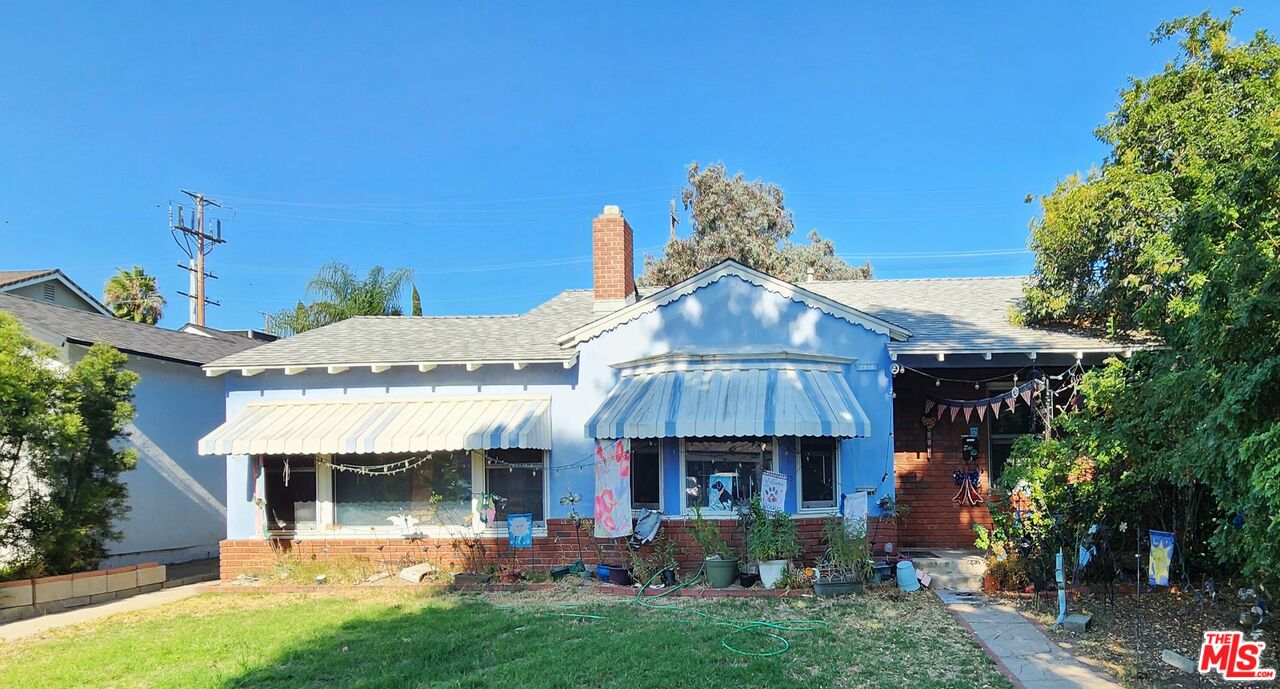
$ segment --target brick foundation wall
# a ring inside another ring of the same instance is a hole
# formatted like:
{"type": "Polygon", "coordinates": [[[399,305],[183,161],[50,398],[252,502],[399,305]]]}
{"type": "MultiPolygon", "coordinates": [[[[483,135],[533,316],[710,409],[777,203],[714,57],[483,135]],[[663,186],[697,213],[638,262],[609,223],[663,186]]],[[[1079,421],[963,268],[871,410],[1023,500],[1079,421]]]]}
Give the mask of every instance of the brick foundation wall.
{"type": "MultiPolygon", "coordinates": [[[[447,569],[464,568],[466,546],[451,539],[378,539],[332,538],[294,541],[283,539],[259,539],[225,540],[221,542],[221,578],[226,581],[242,574],[263,574],[271,572],[279,556],[293,556],[321,560],[355,557],[386,564],[433,562],[447,569]]],[[[548,520],[546,537],[535,538],[533,549],[511,550],[504,539],[483,539],[487,562],[544,570],[570,563],[578,558],[578,547],[573,522],[565,519],[548,520]]],[[[661,531],[674,542],[682,571],[693,571],[701,564],[702,554],[684,521],[665,521],[661,531]]],[[[823,518],[796,518],[798,529],[805,551],[798,562],[809,565],[824,552],[821,535],[823,518]]],[[[615,541],[582,536],[582,559],[589,565],[599,561],[592,540],[597,543],[606,562],[621,562],[625,561],[625,539],[615,541]]],[[[897,539],[892,524],[873,519],[869,529],[879,551],[885,542],[897,539]]],[[[735,550],[741,543],[741,532],[736,520],[717,522],[725,539],[735,550]]],[[[640,552],[649,553],[653,547],[647,544],[640,552]]]]}

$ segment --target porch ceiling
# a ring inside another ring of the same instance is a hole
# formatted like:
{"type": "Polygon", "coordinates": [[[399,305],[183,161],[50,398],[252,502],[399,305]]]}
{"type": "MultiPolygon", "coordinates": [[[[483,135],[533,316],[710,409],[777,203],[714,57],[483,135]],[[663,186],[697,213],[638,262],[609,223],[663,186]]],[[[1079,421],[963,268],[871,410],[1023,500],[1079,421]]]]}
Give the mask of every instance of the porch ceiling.
{"type": "Polygon", "coordinates": [[[600,438],[713,437],[738,436],[791,436],[868,437],[871,423],[843,376],[841,362],[814,359],[748,358],[738,361],[719,358],[698,364],[685,357],[668,365],[654,365],[650,360],[623,371],[619,381],[586,425],[587,436],[600,438]]]}
{"type": "Polygon", "coordinates": [[[236,454],[348,454],[418,452],[510,448],[549,449],[551,440],[550,401],[546,396],[502,397],[477,397],[250,402],[245,409],[199,441],[199,452],[203,455],[236,454]]]}

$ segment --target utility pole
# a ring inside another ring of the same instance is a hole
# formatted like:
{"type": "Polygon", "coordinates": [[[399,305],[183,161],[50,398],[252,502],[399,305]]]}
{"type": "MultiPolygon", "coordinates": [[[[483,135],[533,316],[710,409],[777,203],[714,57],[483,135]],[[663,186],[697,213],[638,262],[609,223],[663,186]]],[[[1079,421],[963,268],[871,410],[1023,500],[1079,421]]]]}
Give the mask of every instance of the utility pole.
{"type": "Polygon", "coordinates": [[[676,211],[675,199],[673,197],[670,201],[670,240],[676,240],[676,226],[680,223],[676,211]]]}
{"type": "Polygon", "coordinates": [[[206,197],[203,193],[181,190],[196,203],[192,213],[192,221],[188,224],[183,207],[179,205],[175,225],[172,210],[170,214],[170,230],[175,240],[195,265],[178,264],[179,267],[191,272],[194,278],[194,294],[178,292],[190,299],[194,307],[192,311],[195,325],[205,326],[205,304],[220,306],[218,302],[210,300],[206,297],[205,281],[208,276],[217,280],[217,276],[206,271],[205,266],[206,256],[217,246],[226,242],[222,237],[221,220],[215,221],[216,231],[212,234],[208,233],[205,218],[205,206],[221,207],[220,203],[206,197]]]}

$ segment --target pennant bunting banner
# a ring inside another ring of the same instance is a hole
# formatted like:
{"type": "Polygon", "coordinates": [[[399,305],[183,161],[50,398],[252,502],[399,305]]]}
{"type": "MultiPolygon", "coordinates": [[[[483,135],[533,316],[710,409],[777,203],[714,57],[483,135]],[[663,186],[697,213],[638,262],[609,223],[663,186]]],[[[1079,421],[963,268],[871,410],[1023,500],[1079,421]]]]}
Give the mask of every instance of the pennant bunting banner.
{"type": "Polygon", "coordinates": [[[985,420],[985,414],[989,409],[997,419],[1004,408],[1011,413],[1015,411],[1018,399],[1030,405],[1032,395],[1039,392],[1041,383],[1037,378],[1001,394],[977,400],[959,400],[929,396],[925,400],[924,413],[927,415],[931,413],[940,421],[945,413],[950,412],[950,418],[953,422],[962,412],[967,423],[976,411],[979,421],[985,420]]]}

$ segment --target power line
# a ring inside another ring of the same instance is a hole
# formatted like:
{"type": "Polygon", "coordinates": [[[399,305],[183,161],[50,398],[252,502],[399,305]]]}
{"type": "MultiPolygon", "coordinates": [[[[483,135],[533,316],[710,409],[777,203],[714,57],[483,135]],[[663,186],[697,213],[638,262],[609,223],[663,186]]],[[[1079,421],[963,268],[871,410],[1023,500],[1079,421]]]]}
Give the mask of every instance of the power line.
{"type": "Polygon", "coordinates": [[[223,194],[220,198],[241,203],[319,208],[363,210],[392,210],[406,208],[429,208],[433,206],[457,206],[514,203],[521,203],[578,198],[604,197],[669,189],[668,185],[598,192],[584,192],[538,197],[421,202],[385,203],[373,203],[353,202],[349,203],[313,202],[290,200],[259,199],[223,194]]]}
{"type": "Polygon", "coordinates": [[[1034,252],[1024,248],[1010,248],[1006,249],[968,250],[912,253],[868,254],[842,253],[835,254],[842,258],[887,260],[906,259],[957,258],[1003,256],[1030,254],[1034,252]]]}

